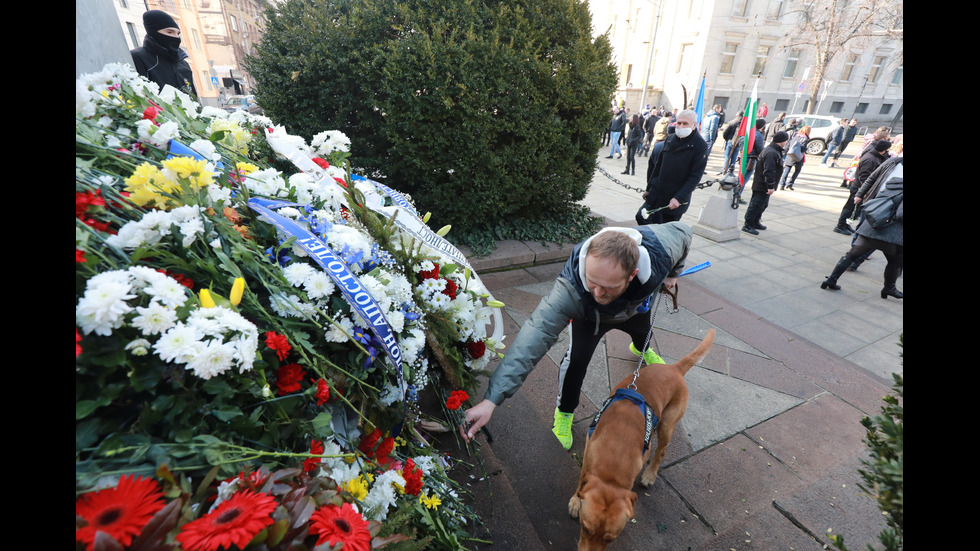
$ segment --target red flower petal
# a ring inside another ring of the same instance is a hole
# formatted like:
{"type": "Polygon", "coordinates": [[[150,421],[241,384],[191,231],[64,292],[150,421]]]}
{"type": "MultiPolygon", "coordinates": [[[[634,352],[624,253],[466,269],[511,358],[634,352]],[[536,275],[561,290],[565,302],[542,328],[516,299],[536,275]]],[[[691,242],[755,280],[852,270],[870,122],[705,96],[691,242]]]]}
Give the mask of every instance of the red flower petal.
{"type": "Polygon", "coordinates": [[[135,474],[122,477],[116,487],[85,494],[76,501],[76,516],[84,518],[89,525],[76,530],[76,540],[84,543],[87,549],[92,549],[98,532],[104,532],[124,547],[128,546],[157,512],[164,508],[163,496],[156,481],[148,478],[135,478],[135,474]]]}
{"type": "Polygon", "coordinates": [[[272,496],[262,493],[255,493],[248,490],[234,494],[229,500],[221,503],[206,515],[184,525],[176,538],[184,547],[184,551],[215,551],[220,548],[244,548],[266,527],[275,522],[271,515],[278,505],[272,496]]]}
{"type": "Polygon", "coordinates": [[[319,536],[316,545],[326,544],[332,546],[342,542],[344,551],[371,551],[371,535],[368,527],[368,523],[353,507],[350,503],[344,503],[341,507],[333,506],[326,506],[313,513],[310,520],[310,533],[319,536]]]}

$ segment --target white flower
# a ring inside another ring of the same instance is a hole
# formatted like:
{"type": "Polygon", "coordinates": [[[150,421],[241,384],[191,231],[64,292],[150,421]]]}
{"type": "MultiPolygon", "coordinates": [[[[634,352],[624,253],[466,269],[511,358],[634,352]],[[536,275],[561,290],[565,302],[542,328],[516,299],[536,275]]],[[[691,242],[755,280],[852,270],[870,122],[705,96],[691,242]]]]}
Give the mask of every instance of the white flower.
{"type": "Polygon", "coordinates": [[[337,151],[344,152],[348,152],[350,147],[350,140],[346,135],[339,131],[326,131],[318,134],[314,135],[311,141],[311,145],[318,154],[326,156],[337,151]]]}
{"type": "Polygon", "coordinates": [[[349,319],[338,314],[333,317],[334,323],[329,324],[324,337],[328,342],[343,343],[349,340],[349,336],[353,330],[353,322],[349,319]]]}
{"type": "Polygon", "coordinates": [[[135,356],[145,356],[151,347],[151,343],[145,339],[136,339],[125,345],[125,350],[130,351],[135,356]]]}
{"type": "Polygon", "coordinates": [[[236,352],[234,347],[217,339],[211,339],[203,346],[199,346],[196,354],[187,363],[186,368],[194,371],[196,375],[204,379],[209,379],[213,376],[222,374],[234,365],[236,352]]]}
{"type": "Polygon", "coordinates": [[[177,325],[167,331],[153,346],[158,356],[166,362],[186,363],[196,352],[196,346],[199,337],[194,328],[179,322],[177,325]]]}
{"type": "Polygon", "coordinates": [[[221,156],[218,152],[214,144],[209,140],[203,139],[199,139],[192,142],[189,146],[189,148],[196,152],[206,159],[212,162],[218,162],[221,160],[221,156]]]}
{"type": "Polygon", "coordinates": [[[125,320],[124,316],[134,308],[126,302],[137,297],[131,293],[131,286],[127,283],[106,281],[101,284],[88,288],[76,307],[76,320],[82,328],[85,335],[94,332],[99,335],[106,336],[110,335],[113,329],[121,327],[125,320]]]}
{"type": "Polygon", "coordinates": [[[363,502],[367,516],[373,520],[382,521],[386,519],[388,510],[390,507],[394,506],[397,498],[396,485],[404,487],[406,483],[405,479],[395,470],[390,470],[377,477],[363,502]]]}
{"type": "Polygon", "coordinates": [[[176,323],[177,316],[175,311],[156,302],[152,302],[148,307],[137,307],[136,311],[138,315],[132,320],[132,325],[141,331],[144,336],[156,335],[164,332],[172,327],[176,323]]]}
{"type": "Polygon", "coordinates": [[[295,287],[301,287],[315,271],[313,267],[303,262],[294,262],[282,269],[283,275],[289,283],[295,287]]]}
{"type": "Polygon", "coordinates": [[[335,285],[329,276],[321,271],[314,271],[303,283],[308,295],[312,299],[318,299],[330,296],[335,291],[335,285]]]}

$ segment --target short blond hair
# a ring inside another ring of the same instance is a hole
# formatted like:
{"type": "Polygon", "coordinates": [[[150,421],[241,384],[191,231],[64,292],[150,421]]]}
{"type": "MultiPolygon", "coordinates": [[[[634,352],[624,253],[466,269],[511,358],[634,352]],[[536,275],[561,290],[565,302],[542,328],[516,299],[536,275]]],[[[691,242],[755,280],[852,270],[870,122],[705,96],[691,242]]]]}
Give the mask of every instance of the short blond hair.
{"type": "Polygon", "coordinates": [[[626,274],[632,274],[639,264],[639,247],[632,237],[620,231],[602,231],[591,240],[586,256],[599,259],[608,258],[616,260],[622,267],[626,274]]]}

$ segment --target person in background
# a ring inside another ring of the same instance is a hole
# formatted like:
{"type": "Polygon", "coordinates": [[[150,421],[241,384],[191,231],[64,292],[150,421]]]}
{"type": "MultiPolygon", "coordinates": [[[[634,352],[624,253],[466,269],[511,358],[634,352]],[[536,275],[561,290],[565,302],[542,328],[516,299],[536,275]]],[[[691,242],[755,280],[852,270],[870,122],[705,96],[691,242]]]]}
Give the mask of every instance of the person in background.
{"type": "Polygon", "coordinates": [[[633,115],[630,122],[628,135],[626,140],[627,152],[627,160],[626,169],[621,173],[635,175],[635,158],[637,152],[643,144],[643,135],[642,120],[639,115],[633,115]]]}
{"type": "Polygon", "coordinates": [[[780,186],[780,190],[787,189],[792,190],[796,180],[802,169],[805,162],[805,154],[811,128],[808,126],[803,126],[797,131],[795,136],[790,140],[787,146],[786,155],[780,186]],[[790,171],[793,171],[792,177],[789,176],[790,171]]]}
{"type": "Polygon", "coordinates": [[[661,152],[650,156],[648,166],[646,191],[642,194],[645,201],[635,217],[638,224],[657,224],[679,220],[688,209],[691,197],[704,172],[708,157],[707,145],[696,130],[697,114],[692,110],[685,110],[678,113],[673,136],[669,134],[661,152]],[[641,215],[645,209],[650,215],[641,215]]]}
{"type": "Polygon", "coordinates": [[[745,213],[742,231],[755,235],[759,235],[759,231],[768,228],[760,222],[762,215],[768,206],[771,195],[776,191],[782,171],[783,148],[789,140],[788,134],[783,131],[778,131],[774,135],[770,143],[759,156],[755,167],[752,185],[752,195],[745,213]]]}
{"type": "Polygon", "coordinates": [[[160,10],[150,10],[143,14],[143,22],[146,33],[142,46],[130,51],[136,72],[162,87],[169,85],[194,97],[197,95],[193,79],[193,72],[186,60],[188,54],[179,47],[181,42],[181,32],[175,20],[168,14],[160,10]]]}
{"type": "Polygon", "coordinates": [[[826,153],[819,166],[827,169],[827,162],[834,153],[841,148],[846,131],[847,119],[841,119],[838,126],[834,131],[828,144],[826,153]]]}
{"type": "Polygon", "coordinates": [[[833,159],[831,164],[831,168],[837,168],[837,161],[842,153],[853,140],[856,135],[858,122],[857,119],[851,118],[847,126],[843,138],[840,145],[834,153],[833,159]]]}

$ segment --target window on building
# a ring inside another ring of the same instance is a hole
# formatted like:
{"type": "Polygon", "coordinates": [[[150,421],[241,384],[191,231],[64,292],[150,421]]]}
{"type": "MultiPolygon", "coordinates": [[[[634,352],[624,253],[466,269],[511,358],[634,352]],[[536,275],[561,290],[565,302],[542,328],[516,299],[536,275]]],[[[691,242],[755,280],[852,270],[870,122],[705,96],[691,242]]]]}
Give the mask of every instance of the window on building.
{"type": "Polygon", "coordinates": [[[853,73],[853,70],[857,63],[859,59],[859,54],[850,53],[846,59],[843,71],[841,77],[841,82],[849,82],[853,73]]]}
{"type": "Polygon", "coordinates": [[[869,103],[864,102],[860,103],[859,103],[855,109],[855,113],[858,114],[862,114],[867,112],[868,104],[869,103]]]}
{"type": "Polygon", "coordinates": [[[900,65],[896,70],[893,75],[891,81],[891,85],[901,85],[903,77],[903,65],[900,65]]]}
{"type": "Polygon", "coordinates": [[[783,4],[783,0],[770,0],[766,15],[768,20],[777,20],[781,17],[782,13],[783,4]]]}
{"type": "Polygon", "coordinates": [[[764,73],[765,67],[769,57],[772,47],[767,45],[760,45],[757,51],[755,63],[751,74],[754,76],[762,76],[764,73]]]}
{"type": "Polygon", "coordinates": [[[724,46],[721,57],[721,65],[719,71],[722,74],[733,74],[734,63],[738,47],[738,43],[727,42],[724,46]]]}
{"type": "Polygon", "coordinates": [[[789,99],[777,99],[774,105],[774,110],[778,112],[787,111],[789,107],[789,99]]]}
{"type": "Polygon", "coordinates": [[[690,65],[694,47],[693,43],[688,43],[686,44],[682,44],[677,66],[677,73],[682,74],[688,72],[688,66],[690,65]]]}
{"type": "Polygon", "coordinates": [[[749,4],[749,0],[734,0],[731,13],[731,16],[736,17],[746,17],[748,12],[749,4]]]}
{"type": "Polygon", "coordinates": [[[234,15],[229,15],[230,25],[233,31],[238,31],[238,25],[237,20],[234,15]]]}
{"type": "Polygon", "coordinates": [[[795,78],[798,64],[801,53],[801,49],[792,49],[789,53],[783,77],[786,78],[795,78]]]}
{"type": "Polygon", "coordinates": [[[624,82],[626,83],[626,87],[631,87],[632,79],[632,64],[628,64],[624,67],[624,71],[625,77],[624,82]]]}
{"type": "Polygon", "coordinates": [[[890,113],[890,112],[892,108],[892,104],[882,104],[879,114],[885,115],[890,113]]]}
{"type": "Polygon", "coordinates": [[[130,41],[132,45],[130,49],[138,48],[141,44],[140,43],[135,25],[131,22],[126,22],[126,26],[130,41]]]}
{"type": "Polygon", "coordinates": [[[842,102],[836,101],[834,102],[833,102],[830,108],[830,113],[840,113],[843,111],[843,107],[844,103],[842,102]]]}
{"type": "Polygon", "coordinates": [[[192,28],[190,33],[192,40],[193,48],[197,50],[201,50],[202,48],[199,34],[196,29],[192,28]]]}
{"type": "Polygon", "coordinates": [[[207,91],[212,91],[213,87],[210,75],[209,75],[207,70],[201,70],[201,81],[207,91]]]}
{"type": "Polygon", "coordinates": [[[868,83],[876,83],[879,76],[883,65],[885,60],[885,56],[875,56],[874,60],[871,67],[868,77],[868,83]]]}

